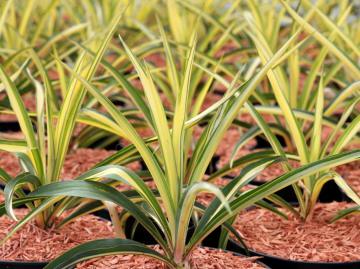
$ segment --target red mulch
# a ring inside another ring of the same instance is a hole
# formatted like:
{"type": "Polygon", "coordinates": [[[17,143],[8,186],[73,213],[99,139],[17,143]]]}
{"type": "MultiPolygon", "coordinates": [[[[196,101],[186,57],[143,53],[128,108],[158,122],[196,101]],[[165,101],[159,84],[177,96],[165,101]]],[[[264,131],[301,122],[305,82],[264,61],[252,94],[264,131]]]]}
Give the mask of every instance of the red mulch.
{"type": "Polygon", "coordinates": [[[293,260],[311,261],[318,262],[335,262],[360,261],[360,215],[352,215],[338,221],[329,225],[329,221],[338,210],[347,208],[355,205],[344,202],[332,202],[334,203],[320,204],[316,205],[313,218],[304,222],[291,216],[286,220],[264,209],[254,209],[241,213],[237,218],[234,226],[243,237],[249,248],[256,251],[293,260]]]}
{"type": "MultiPolygon", "coordinates": [[[[104,238],[111,238],[115,236],[111,226],[111,223],[103,220],[93,215],[87,215],[76,219],[72,222],[67,224],[59,230],[52,229],[46,230],[46,231],[37,227],[32,220],[27,224],[4,244],[0,246],[0,260],[17,261],[48,261],[55,258],[65,251],[70,249],[82,243],[92,240],[104,238]]],[[[12,228],[16,222],[3,215],[0,219],[0,239],[4,237],[12,228]]],[[[26,209],[16,209],[18,215],[22,216],[26,213],[26,209]]]]}
{"type": "Polygon", "coordinates": [[[20,173],[21,169],[18,161],[16,157],[12,154],[7,152],[1,151],[0,152],[0,168],[4,170],[11,176],[15,177],[16,175],[20,173]]]}
{"type": "MultiPolygon", "coordinates": [[[[192,269],[218,269],[222,268],[235,269],[259,269],[264,267],[256,263],[256,257],[251,257],[237,256],[230,252],[226,252],[216,249],[199,248],[195,249],[190,258],[190,265],[192,269]]],[[[133,255],[119,255],[93,259],[81,263],[75,268],[80,269],[127,269],[131,268],[136,269],[166,269],[167,267],[161,262],[149,257],[137,255],[133,255]]],[[[159,247],[155,249],[159,252],[159,247]]]]}
{"type": "MultiPolygon", "coordinates": [[[[102,149],[88,149],[82,148],[76,150],[68,155],[65,160],[61,177],[64,179],[72,179],[78,176],[92,168],[95,165],[106,158],[115,153],[115,151],[110,151],[102,149]]],[[[134,162],[125,166],[135,171],[140,169],[140,162],[134,162]]]]}
{"type": "MultiPolygon", "coordinates": [[[[102,149],[85,149],[81,148],[76,150],[72,152],[66,157],[61,176],[61,178],[66,179],[72,179],[78,176],[87,171],[94,166],[94,165],[108,157],[116,151],[109,151],[102,149]]],[[[4,151],[0,151],[0,168],[4,169],[7,172],[12,176],[16,176],[20,171],[20,166],[16,157],[12,154],[4,151]]],[[[133,170],[140,170],[140,162],[135,162],[125,166],[133,170]]]]}
{"type": "MultiPolygon", "coordinates": [[[[271,165],[265,169],[257,176],[256,180],[259,182],[265,182],[270,181],[280,176],[286,172],[284,171],[281,163],[276,163],[271,165]]],[[[290,163],[293,168],[297,168],[300,166],[299,162],[291,160],[289,160],[290,163]]]]}
{"type": "MultiPolygon", "coordinates": [[[[22,95],[22,98],[25,106],[28,111],[36,111],[36,104],[35,97],[33,94],[29,93],[28,94],[22,95]]],[[[16,121],[17,119],[15,115],[5,114],[0,114],[0,122],[16,121]]],[[[1,93],[0,96],[0,100],[4,99],[7,94],[5,93],[1,93]]]]}

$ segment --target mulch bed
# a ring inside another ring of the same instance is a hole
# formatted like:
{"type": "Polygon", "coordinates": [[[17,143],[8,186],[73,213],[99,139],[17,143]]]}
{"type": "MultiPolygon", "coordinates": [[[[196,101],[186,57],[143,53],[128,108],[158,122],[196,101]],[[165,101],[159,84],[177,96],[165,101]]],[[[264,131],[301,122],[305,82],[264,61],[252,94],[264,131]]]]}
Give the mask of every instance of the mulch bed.
{"type": "MultiPolygon", "coordinates": [[[[110,151],[102,149],[92,149],[80,148],[71,153],[66,157],[62,172],[61,178],[66,179],[72,179],[78,176],[92,168],[93,166],[115,153],[117,151],[110,151]]],[[[128,168],[135,171],[140,170],[141,166],[139,162],[134,162],[125,166],[128,168]]]]}
{"type": "MultiPolygon", "coordinates": [[[[28,93],[21,96],[25,106],[28,111],[36,111],[36,104],[35,97],[32,93],[28,93]]],[[[0,114],[0,122],[6,122],[13,121],[17,121],[17,119],[15,115],[7,114],[0,114]]],[[[1,93],[0,96],[0,100],[3,100],[6,96],[7,94],[5,93],[1,93]]]]}
{"type": "Polygon", "coordinates": [[[234,226],[242,236],[250,249],[255,251],[293,260],[320,262],[339,262],[356,261],[360,260],[360,214],[349,216],[329,225],[329,221],[338,210],[344,209],[355,205],[344,202],[334,202],[325,204],[317,204],[312,218],[304,222],[290,215],[288,220],[284,219],[265,209],[254,209],[243,212],[237,218],[234,226]]]}
{"type": "MultiPolygon", "coordinates": [[[[105,159],[111,155],[115,153],[115,151],[109,151],[102,149],[89,149],[81,148],[69,153],[66,157],[61,175],[61,179],[72,179],[78,176],[87,171],[99,162],[105,159]]],[[[13,154],[6,152],[0,150],[0,168],[4,169],[8,173],[12,176],[15,176],[20,173],[21,169],[17,159],[13,154]]],[[[139,162],[136,162],[125,165],[129,168],[133,170],[139,170],[141,166],[139,162]]]]}
{"type": "MultiPolygon", "coordinates": [[[[230,252],[224,252],[223,250],[202,248],[195,249],[190,258],[190,266],[194,269],[218,269],[222,268],[235,269],[258,269],[265,268],[254,261],[258,258],[256,257],[249,257],[237,256],[230,252]]],[[[129,254],[130,255],[123,255],[109,256],[101,258],[97,258],[80,263],[76,268],[79,269],[126,269],[130,268],[137,269],[167,269],[167,267],[161,262],[149,257],[129,254]]],[[[159,248],[155,249],[159,251],[159,248]]]]}
{"type": "MultiPolygon", "coordinates": [[[[0,247],[0,260],[15,261],[48,261],[55,258],[65,251],[70,249],[82,243],[92,240],[104,238],[111,238],[115,236],[111,226],[111,223],[92,215],[86,215],[78,218],[64,226],[58,230],[52,229],[45,230],[41,229],[35,225],[34,220],[28,223],[12,237],[2,245],[0,247]]],[[[0,219],[0,240],[14,227],[16,222],[3,215],[0,219]]],[[[24,216],[28,210],[25,209],[16,209],[17,215],[24,216]]]]}

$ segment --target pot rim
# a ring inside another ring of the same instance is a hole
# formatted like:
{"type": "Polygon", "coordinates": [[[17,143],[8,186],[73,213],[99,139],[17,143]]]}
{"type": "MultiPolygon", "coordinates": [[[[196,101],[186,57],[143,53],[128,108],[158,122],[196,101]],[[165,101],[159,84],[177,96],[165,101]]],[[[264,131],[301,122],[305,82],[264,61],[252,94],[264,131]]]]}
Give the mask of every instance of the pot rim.
{"type": "Polygon", "coordinates": [[[0,264],[17,265],[30,265],[39,266],[43,266],[47,265],[50,261],[42,261],[44,262],[36,261],[14,261],[0,260],[0,264]]]}
{"type": "MultiPolygon", "coordinates": [[[[310,264],[319,265],[354,265],[359,264],[360,266],[360,260],[343,262],[326,262],[310,261],[294,260],[268,254],[261,252],[256,251],[254,250],[248,249],[249,253],[250,253],[253,255],[264,257],[268,257],[268,258],[280,260],[285,262],[289,262],[301,264],[307,264],[312,265],[310,264]]],[[[231,239],[228,240],[235,244],[242,249],[244,249],[238,242],[231,238],[231,239]]]]}

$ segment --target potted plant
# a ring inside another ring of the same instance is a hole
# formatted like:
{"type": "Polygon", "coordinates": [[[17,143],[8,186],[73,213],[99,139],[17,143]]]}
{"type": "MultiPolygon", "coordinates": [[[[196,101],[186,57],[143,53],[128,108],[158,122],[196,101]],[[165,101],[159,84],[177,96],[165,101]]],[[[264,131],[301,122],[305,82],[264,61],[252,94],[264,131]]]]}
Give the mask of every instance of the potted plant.
{"type": "MultiPolygon", "coordinates": [[[[356,246],[343,250],[342,236],[336,237],[342,228],[351,230],[357,221],[356,217],[343,218],[358,211],[360,198],[341,176],[332,169],[326,169],[310,177],[304,177],[293,187],[298,201],[297,208],[291,209],[297,216],[288,221],[280,219],[258,210],[247,213],[249,218],[254,215],[261,216],[245,230],[241,228],[243,224],[240,220],[244,215],[239,217],[239,221],[235,221],[235,227],[249,238],[260,231],[249,227],[273,227],[268,230],[269,237],[261,236],[266,240],[273,238],[274,234],[285,234],[289,237],[294,236],[293,240],[299,245],[299,249],[292,248],[292,252],[283,251],[289,244],[285,238],[269,248],[255,240],[251,247],[257,255],[264,255],[266,261],[273,266],[300,268],[358,268],[360,259],[356,255],[356,246]],[[333,179],[341,190],[353,201],[357,204],[336,203],[322,204],[317,202],[324,184],[333,179]],[[309,237],[301,237],[308,231],[307,226],[319,232],[309,237]],[[302,247],[312,239],[312,253],[307,252],[302,247]],[[356,256],[345,256],[353,250],[356,256]],[[341,219],[339,223],[329,224],[329,222],[341,219]]],[[[355,82],[344,89],[344,95],[337,95],[325,108],[324,87],[324,76],[320,71],[327,52],[331,52],[339,58],[344,68],[351,70],[350,74],[354,79],[359,70],[344,54],[331,44],[330,40],[321,33],[317,31],[314,37],[325,46],[324,47],[313,67],[314,74],[310,74],[310,81],[315,81],[317,72],[321,73],[316,91],[308,93],[314,98],[303,104],[305,111],[298,110],[294,111],[288,96],[286,96],[286,84],[282,81],[283,74],[280,66],[270,71],[268,75],[278,106],[274,107],[254,106],[248,104],[246,108],[252,115],[267,138],[274,151],[282,156],[286,156],[285,151],[258,112],[268,112],[283,116],[293,141],[295,150],[293,157],[302,165],[331,156],[342,151],[351,140],[356,137],[360,127],[359,117],[355,116],[353,120],[346,121],[360,100],[355,97],[350,99],[347,105],[343,103],[344,96],[350,97],[357,87],[355,82]],[[336,104],[345,108],[342,115],[336,124],[325,118],[336,110],[336,104]],[[326,142],[321,140],[324,123],[332,126],[332,133],[328,136],[326,142]]],[[[253,27],[249,33],[254,41],[261,57],[264,64],[273,55],[261,29],[253,27]]],[[[297,14],[286,2],[281,2],[294,20],[300,24],[307,32],[311,33],[315,30],[311,25],[297,14]]],[[[283,171],[293,170],[289,163],[283,167],[283,171]]],[[[248,17],[249,25],[254,25],[253,19],[248,17]]],[[[311,11],[320,12],[315,6],[311,11]]],[[[359,160],[355,157],[354,163],[359,160]]]]}
{"type": "Polygon", "coordinates": [[[182,90],[178,95],[174,118],[170,129],[166,118],[166,114],[148,68],[139,62],[130,50],[123,44],[142,81],[150,114],[158,141],[156,148],[151,148],[137,133],[135,129],[122,113],[93,85],[85,78],[68,68],[72,73],[103,106],[109,114],[109,118],[120,127],[123,134],[129,138],[145,162],[157,189],[154,193],[138,175],[123,167],[115,165],[99,167],[70,182],[53,183],[39,188],[18,203],[36,199],[41,204],[31,212],[30,216],[43,211],[42,205],[55,201],[61,197],[67,196],[101,200],[109,206],[114,226],[119,238],[93,241],[74,248],[50,263],[46,268],[67,268],[86,259],[105,255],[122,254],[138,254],[151,257],[160,261],[170,268],[189,268],[194,261],[191,256],[205,237],[222,225],[233,231],[227,223],[241,211],[282,188],[298,181],[301,177],[310,176],[328,168],[348,162],[359,157],[359,151],[335,155],[303,166],[257,188],[240,194],[239,188],[244,185],[265,167],[275,161],[283,160],[281,156],[268,155],[260,159],[253,159],[244,170],[241,176],[233,180],[221,190],[214,185],[202,181],[206,168],[222,136],[235,117],[249,95],[284,52],[293,40],[289,40],[259,72],[259,73],[244,84],[237,88],[230,88],[224,99],[205,112],[187,120],[186,114],[188,85],[191,77],[191,70],[195,47],[193,40],[181,86],[182,90]],[[116,204],[121,206],[126,212],[134,217],[157,241],[162,253],[136,241],[125,239],[121,220],[114,209],[116,204]],[[214,113],[209,124],[196,145],[189,163],[184,162],[186,155],[185,141],[187,130],[203,117],[209,115],[209,111],[214,113]],[[196,196],[203,191],[214,193],[218,197],[206,208],[196,204],[196,196]],[[112,184],[119,182],[131,186],[136,191],[123,193],[104,183],[98,181],[102,178],[110,179],[112,184]],[[195,222],[195,229],[192,234],[188,234],[190,220],[194,214],[199,216],[199,220],[195,222]]]}
{"type": "MultiPolygon", "coordinates": [[[[98,232],[99,238],[113,236],[113,231],[105,226],[104,221],[94,216],[85,216],[72,223],[66,228],[59,229],[64,223],[62,214],[69,215],[69,210],[78,204],[68,204],[60,199],[53,203],[48,203],[42,212],[30,218],[25,217],[39,205],[38,201],[24,203],[27,209],[13,210],[20,205],[12,200],[15,198],[23,201],[26,192],[35,190],[43,185],[61,181],[60,175],[69,146],[73,130],[79,115],[79,110],[84,98],[84,88],[74,78],[69,82],[66,95],[62,103],[55,98],[56,94],[48,75],[47,71],[35,50],[30,48],[22,51],[31,61],[40,75],[41,82],[33,77],[31,69],[27,69],[29,77],[36,89],[36,96],[37,102],[36,113],[30,113],[26,110],[19,92],[11,78],[7,74],[4,68],[0,65],[0,78],[9,99],[11,107],[19,122],[24,139],[1,139],[0,149],[17,154],[24,171],[14,178],[1,169],[0,174],[0,180],[6,184],[4,191],[5,201],[1,208],[6,208],[9,216],[15,221],[20,215],[21,221],[17,223],[14,230],[10,231],[9,227],[16,224],[6,217],[2,217],[1,241],[4,245],[2,249],[4,260],[0,262],[2,267],[33,268],[42,268],[48,260],[78,243],[86,241],[93,237],[92,232],[98,232]],[[30,257],[26,254],[27,249],[21,248],[14,252],[9,250],[16,242],[20,242],[25,235],[31,240],[35,255],[30,257]],[[32,221],[34,229],[28,229],[13,237],[16,230],[28,222],[32,221]],[[46,237],[53,251],[49,253],[49,245],[39,242],[46,237]],[[36,131],[33,127],[31,118],[35,119],[36,131]],[[86,232],[85,226],[89,226],[91,232],[86,232]]],[[[90,46],[97,51],[94,60],[83,53],[76,62],[75,69],[89,79],[93,76],[108,44],[111,39],[121,17],[119,13],[112,21],[104,36],[100,35],[104,40],[94,39],[90,46]]],[[[81,204],[87,201],[77,201],[81,204]]]]}

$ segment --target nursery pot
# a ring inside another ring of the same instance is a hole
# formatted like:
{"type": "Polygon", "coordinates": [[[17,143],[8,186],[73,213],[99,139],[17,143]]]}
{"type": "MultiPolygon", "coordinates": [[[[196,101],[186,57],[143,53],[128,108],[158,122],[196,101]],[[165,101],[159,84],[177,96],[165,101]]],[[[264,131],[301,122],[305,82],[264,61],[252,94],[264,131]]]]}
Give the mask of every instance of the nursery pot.
{"type": "Polygon", "coordinates": [[[0,132],[19,132],[21,130],[18,121],[2,121],[4,122],[0,122],[0,132]]]}
{"type": "MultiPolygon", "coordinates": [[[[135,219],[131,215],[127,220],[125,224],[125,234],[127,238],[131,239],[144,244],[149,245],[153,245],[157,244],[157,242],[152,236],[141,224],[137,223],[136,223],[135,219]]],[[[192,225],[192,221],[190,221],[190,223],[187,235],[186,241],[188,242],[188,241],[191,237],[194,231],[194,226],[192,225]]],[[[156,227],[156,223],[154,223],[155,225],[156,227]]],[[[160,233],[162,234],[161,230],[160,233]]]]}
{"type": "MultiPolygon", "coordinates": [[[[218,170],[217,165],[220,159],[220,156],[216,155],[214,155],[211,159],[207,168],[206,169],[205,173],[206,175],[210,175],[214,173],[218,170]]],[[[148,168],[143,160],[140,161],[142,171],[143,170],[148,170],[148,168]]]]}
{"type": "MultiPolygon", "coordinates": [[[[226,249],[232,252],[237,253],[244,255],[256,256],[261,257],[259,261],[275,269],[279,268],[304,269],[360,269],[360,261],[346,262],[341,263],[339,262],[333,262],[329,263],[325,262],[312,262],[304,261],[290,260],[251,250],[246,251],[244,247],[239,243],[233,239],[229,239],[227,245],[226,249]]],[[[203,246],[214,248],[218,246],[218,242],[221,229],[219,227],[207,237],[203,242],[203,246]]]]}
{"type": "MultiPolygon", "coordinates": [[[[123,147],[120,141],[115,141],[111,143],[110,143],[104,147],[102,147],[106,150],[111,150],[118,151],[122,149],[123,147]]],[[[99,148],[99,144],[100,146],[102,142],[104,142],[105,139],[99,139],[99,140],[95,142],[90,145],[86,146],[88,147],[86,148],[95,149],[99,148]]]]}
{"type": "MultiPolygon", "coordinates": [[[[320,193],[318,201],[324,203],[329,203],[334,201],[339,202],[348,200],[347,197],[334,181],[329,181],[324,184],[324,185],[320,193]]],[[[276,192],[277,196],[278,195],[285,200],[290,203],[297,203],[298,201],[292,186],[288,186],[276,192]]],[[[250,182],[255,186],[260,186],[266,182],[255,181],[250,182]]]]}
{"type": "MultiPolygon", "coordinates": [[[[281,269],[279,268],[304,269],[360,269],[360,261],[344,262],[319,262],[305,261],[291,260],[287,259],[248,249],[246,251],[242,244],[230,238],[227,244],[226,249],[230,251],[244,255],[256,256],[261,257],[259,260],[272,268],[281,269]]],[[[218,247],[218,243],[221,230],[221,228],[219,228],[214,231],[203,241],[203,245],[209,247],[218,247]]]]}
{"type": "Polygon", "coordinates": [[[3,269],[40,269],[44,268],[47,264],[47,262],[32,262],[14,261],[1,261],[0,259],[0,268],[3,269]]]}
{"type": "MultiPolygon", "coordinates": [[[[303,269],[360,269],[360,261],[344,262],[320,262],[302,261],[290,260],[262,253],[250,250],[249,249],[250,256],[258,256],[263,257],[258,260],[273,268],[280,268],[303,269]]],[[[238,243],[234,240],[230,239],[227,246],[227,249],[234,252],[244,254],[246,253],[243,247],[238,243]]]]}

